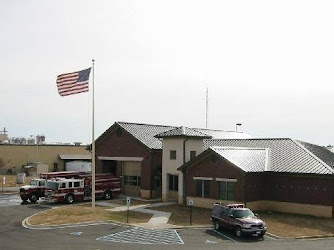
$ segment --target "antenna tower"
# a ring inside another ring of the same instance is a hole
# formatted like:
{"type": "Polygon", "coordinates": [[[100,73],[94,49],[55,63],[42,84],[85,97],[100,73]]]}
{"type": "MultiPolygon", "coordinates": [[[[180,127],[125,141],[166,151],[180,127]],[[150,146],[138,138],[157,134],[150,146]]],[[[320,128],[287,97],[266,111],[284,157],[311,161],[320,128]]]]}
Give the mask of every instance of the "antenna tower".
{"type": "Polygon", "coordinates": [[[206,128],[208,128],[208,113],[209,97],[209,92],[207,74],[208,76],[207,69],[207,57],[205,57],[205,84],[207,88],[206,89],[206,128]]]}

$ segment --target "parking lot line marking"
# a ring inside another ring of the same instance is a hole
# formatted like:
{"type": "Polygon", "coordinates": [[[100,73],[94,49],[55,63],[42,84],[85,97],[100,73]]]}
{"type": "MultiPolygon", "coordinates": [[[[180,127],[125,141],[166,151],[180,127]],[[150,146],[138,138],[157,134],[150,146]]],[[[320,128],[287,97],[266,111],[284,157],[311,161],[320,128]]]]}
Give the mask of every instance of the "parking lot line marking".
{"type": "Polygon", "coordinates": [[[184,245],[184,242],[176,230],[174,229],[175,234],[176,234],[179,239],[182,245],[183,243],[184,245]]]}
{"type": "Polygon", "coordinates": [[[212,229],[212,231],[213,231],[218,234],[234,242],[235,243],[236,243],[238,242],[233,239],[229,237],[224,234],[212,229]]]}
{"type": "Polygon", "coordinates": [[[126,243],[149,244],[184,244],[183,240],[181,239],[176,230],[172,230],[168,229],[164,230],[154,230],[138,228],[133,228],[128,230],[97,238],[96,240],[115,242],[122,243],[126,243]]]}
{"type": "Polygon", "coordinates": [[[273,240],[278,240],[273,237],[266,235],[264,235],[264,236],[273,240]]]}

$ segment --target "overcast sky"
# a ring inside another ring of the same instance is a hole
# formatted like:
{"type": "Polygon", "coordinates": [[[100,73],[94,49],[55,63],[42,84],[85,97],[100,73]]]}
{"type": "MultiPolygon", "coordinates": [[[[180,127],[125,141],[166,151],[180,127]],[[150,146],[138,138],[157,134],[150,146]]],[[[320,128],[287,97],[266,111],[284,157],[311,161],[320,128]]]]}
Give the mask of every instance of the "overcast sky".
{"type": "Polygon", "coordinates": [[[6,127],[11,137],[45,134],[47,142],[71,142],[78,141],[88,143],[91,139],[91,92],[64,97],[58,94],[56,84],[57,75],[91,67],[91,60],[95,57],[95,136],[99,136],[116,121],[195,127],[205,127],[205,98],[207,85],[209,88],[209,129],[235,130],[235,123],[242,123],[242,130],[255,137],[288,137],[322,145],[334,144],[334,14],[334,1],[207,1],[158,0],[148,1],[94,1],[0,0],[0,50],[1,88],[0,128],[6,127]],[[207,84],[205,80],[207,60],[207,84]]]}

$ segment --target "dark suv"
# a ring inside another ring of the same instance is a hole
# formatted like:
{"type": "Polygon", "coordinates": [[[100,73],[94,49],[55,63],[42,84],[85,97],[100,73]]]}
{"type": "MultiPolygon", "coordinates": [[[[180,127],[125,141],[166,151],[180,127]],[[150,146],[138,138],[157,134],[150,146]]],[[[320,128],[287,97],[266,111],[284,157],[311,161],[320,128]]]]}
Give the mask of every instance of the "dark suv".
{"type": "Polygon", "coordinates": [[[213,221],[215,230],[221,229],[221,227],[232,230],[235,232],[238,237],[240,237],[243,235],[252,235],[262,237],[266,232],[267,228],[265,222],[258,218],[256,214],[254,214],[249,208],[244,208],[243,204],[233,204],[227,205],[215,204],[212,211],[211,220],[213,221]]]}

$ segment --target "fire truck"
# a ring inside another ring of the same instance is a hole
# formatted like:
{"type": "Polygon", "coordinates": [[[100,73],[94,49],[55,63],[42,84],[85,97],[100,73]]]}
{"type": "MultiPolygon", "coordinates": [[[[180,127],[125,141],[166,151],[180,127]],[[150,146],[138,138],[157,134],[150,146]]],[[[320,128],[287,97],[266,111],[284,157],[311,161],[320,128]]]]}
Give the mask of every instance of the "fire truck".
{"type": "Polygon", "coordinates": [[[60,178],[73,178],[78,177],[86,173],[87,172],[77,171],[64,171],[60,172],[40,173],[39,178],[35,178],[31,179],[29,185],[27,185],[20,187],[20,196],[21,198],[24,202],[28,200],[28,199],[32,202],[36,202],[40,197],[44,197],[45,188],[46,182],[46,180],[59,177],[60,178]]]}
{"type": "MultiPolygon", "coordinates": [[[[88,199],[91,199],[92,193],[92,175],[80,175],[82,176],[69,179],[63,178],[56,178],[48,180],[46,185],[45,192],[45,199],[49,202],[63,202],[71,204],[75,201],[80,201],[88,199]]],[[[112,174],[97,174],[95,177],[95,194],[96,198],[110,199],[116,197],[120,194],[121,190],[120,178],[116,177],[112,174]]]]}

